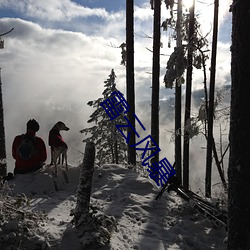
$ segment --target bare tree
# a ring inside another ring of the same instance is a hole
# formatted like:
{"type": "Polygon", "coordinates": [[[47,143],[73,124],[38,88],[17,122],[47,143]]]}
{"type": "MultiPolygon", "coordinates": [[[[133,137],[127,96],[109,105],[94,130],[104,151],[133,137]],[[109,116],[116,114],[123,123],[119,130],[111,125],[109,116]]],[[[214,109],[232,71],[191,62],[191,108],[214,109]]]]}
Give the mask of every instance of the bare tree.
{"type": "Polygon", "coordinates": [[[230,138],[230,151],[228,175],[229,181],[228,217],[228,250],[245,250],[250,249],[250,194],[250,166],[250,131],[249,127],[250,123],[250,109],[249,100],[250,86],[249,82],[250,76],[250,65],[249,61],[250,53],[250,33],[248,32],[250,25],[250,17],[249,13],[250,7],[250,0],[234,0],[231,7],[232,13],[232,42],[231,51],[232,55],[231,66],[231,75],[232,79],[231,94],[230,138]]]}
{"type": "Polygon", "coordinates": [[[91,205],[91,198],[92,181],[94,170],[95,148],[95,144],[92,142],[87,142],[86,144],[84,157],[80,172],[78,188],[76,193],[77,197],[76,206],[74,212],[74,221],[76,233],[82,246],[82,249],[99,249],[110,242],[111,233],[114,228],[115,224],[115,220],[114,218],[100,213],[98,216],[93,210],[94,209],[91,205]]]}
{"type": "Polygon", "coordinates": [[[208,117],[208,124],[207,145],[207,150],[206,167],[205,188],[205,193],[207,197],[211,197],[211,186],[212,164],[212,153],[214,141],[213,136],[213,129],[214,107],[214,100],[215,84],[216,64],[217,48],[218,26],[218,18],[219,4],[219,0],[215,0],[214,3],[214,12],[213,31],[212,46],[211,59],[210,80],[209,96],[208,117]]]}
{"type": "Polygon", "coordinates": [[[85,153],[82,166],[81,167],[79,182],[78,188],[77,191],[77,200],[74,215],[75,224],[77,228],[81,226],[90,219],[89,209],[90,203],[90,199],[92,184],[92,179],[94,170],[95,150],[95,144],[92,142],[87,142],[86,145],[85,149],[85,153]]]}

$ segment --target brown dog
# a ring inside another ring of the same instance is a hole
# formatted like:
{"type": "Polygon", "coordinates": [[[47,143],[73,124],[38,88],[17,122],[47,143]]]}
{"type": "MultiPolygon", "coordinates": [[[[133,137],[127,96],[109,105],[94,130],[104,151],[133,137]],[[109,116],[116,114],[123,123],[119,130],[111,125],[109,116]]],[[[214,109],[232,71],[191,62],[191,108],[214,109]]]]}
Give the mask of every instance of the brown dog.
{"type": "Polygon", "coordinates": [[[58,160],[62,154],[62,163],[63,165],[65,159],[66,170],[68,170],[67,159],[67,151],[68,147],[66,143],[63,139],[60,133],[60,131],[67,131],[70,129],[62,122],[60,121],[56,123],[50,131],[49,134],[49,145],[51,149],[51,161],[50,165],[54,165],[55,167],[55,175],[57,175],[57,168],[58,160]]]}

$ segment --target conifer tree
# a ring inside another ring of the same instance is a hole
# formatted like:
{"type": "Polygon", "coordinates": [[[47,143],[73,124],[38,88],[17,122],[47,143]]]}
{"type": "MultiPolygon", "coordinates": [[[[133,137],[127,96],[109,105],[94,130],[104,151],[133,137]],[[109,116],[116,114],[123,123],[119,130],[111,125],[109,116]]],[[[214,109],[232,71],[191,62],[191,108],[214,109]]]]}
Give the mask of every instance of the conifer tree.
{"type": "Polygon", "coordinates": [[[86,104],[96,109],[90,116],[90,119],[86,122],[90,123],[94,123],[95,125],[89,128],[83,128],[80,132],[91,136],[83,140],[83,142],[94,142],[96,146],[96,156],[97,164],[101,165],[105,163],[120,163],[125,162],[126,158],[125,153],[127,149],[127,145],[122,135],[117,129],[115,125],[118,124],[123,124],[124,122],[123,116],[121,115],[114,120],[111,121],[110,118],[100,104],[108,98],[115,91],[117,91],[116,86],[115,80],[116,76],[114,70],[112,69],[108,79],[104,81],[104,85],[105,89],[102,94],[102,97],[97,99],[98,100],[90,101],[86,104]]]}
{"type": "Polygon", "coordinates": [[[5,135],[4,118],[3,104],[2,95],[2,89],[1,72],[1,68],[0,70],[0,176],[2,176],[2,177],[6,176],[7,171],[6,156],[5,135]]]}
{"type": "MultiPolygon", "coordinates": [[[[160,38],[161,34],[160,30],[161,10],[161,1],[154,1],[154,7],[153,5],[154,13],[154,25],[153,46],[153,56],[152,77],[152,93],[151,114],[151,133],[152,137],[158,146],[159,144],[159,99],[160,77],[160,43],[161,45],[160,38]]],[[[155,163],[159,161],[159,154],[157,154],[152,158],[151,163],[155,163]]]]}
{"type": "Polygon", "coordinates": [[[230,153],[228,171],[229,188],[228,205],[228,250],[245,250],[250,249],[250,218],[249,214],[250,208],[250,170],[249,166],[250,158],[250,132],[249,128],[250,120],[250,110],[249,99],[250,87],[249,83],[250,73],[250,66],[249,62],[250,52],[250,34],[248,31],[250,24],[250,17],[249,13],[250,7],[250,0],[242,0],[240,1],[234,0],[231,6],[232,16],[232,20],[231,73],[232,80],[231,89],[231,101],[230,124],[230,133],[229,137],[230,143],[230,153]]]}
{"type": "MultiPolygon", "coordinates": [[[[170,17],[165,20],[162,24],[163,29],[167,31],[171,29],[175,32],[170,37],[168,46],[171,47],[171,38],[176,39],[176,46],[167,63],[166,72],[164,79],[166,88],[173,88],[175,83],[176,92],[175,93],[175,163],[177,176],[183,184],[185,188],[189,188],[189,139],[192,138],[193,134],[190,130],[193,117],[190,117],[191,103],[192,69],[193,65],[197,69],[204,69],[204,86],[206,82],[205,61],[209,58],[205,54],[207,51],[208,42],[205,36],[204,38],[200,31],[200,25],[194,14],[186,13],[182,13],[182,0],[177,1],[177,13],[175,16],[174,8],[175,0],[165,1],[167,9],[170,9],[170,17]],[[186,78],[187,82],[186,89],[185,122],[184,130],[181,126],[181,117],[182,113],[181,108],[181,85],[185,82],[184,75],[186,69],[188,69],[186,78]],[[182,173],[182,167],[181,162],[182,158],[181,149],[181,140],[182,130],[184,133],[183,160],[183,176],[182,173]]],[[[192,6],[192,13],[194,10],[194,6],[192,6]]]]}
{"type": "MultiPolygon", "coordinates": [[[[134,68],[134,1],[132,0],[126,0],[126,83],[126,97],[129,107],[130,105],[130,109],[128,112],[127,116],[129,121],[135,129],[135,118],[133,114],[134,112],[135,114],[135,91],[134,68]]],[[[136,137],[134,132],[132,128],[130,126],[127,131],[130,135],[130,139],[127,146],[128,156],[128,163],[132,165],[136,165],[136,151],[135,147],[130,146],[136,143],[136,137]]]]}

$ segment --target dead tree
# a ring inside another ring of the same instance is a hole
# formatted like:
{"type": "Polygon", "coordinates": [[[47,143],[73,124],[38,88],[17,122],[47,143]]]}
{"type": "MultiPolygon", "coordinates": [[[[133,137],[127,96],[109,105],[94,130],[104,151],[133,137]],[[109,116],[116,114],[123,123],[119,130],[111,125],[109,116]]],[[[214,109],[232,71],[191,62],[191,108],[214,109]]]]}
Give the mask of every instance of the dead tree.
{"type": "Polygon", "coordinates": [[[76,207],[74,213],[74,219],[77,236],[78,236],[83,249],[98,249],[102,246],[109,242],[112,230],[115,225],[115,219],[106,215],[94,216],[94,213],[90,211],[90,200],[92,183],[92,179],[94,170],[95,150],[95,144],[92,142],[86,142],[85,153],[82,166],[80,171],[80,175],[78,187],[77,192],[77,198],[76,207]]]}
{"type": "Polygon", "coordinates": [[[91,191],[92,182],[92,178],[94,170],[95,148],[95,146],[93,142],[87,142],[86,145],[85,149],[85,153],[81,170],[80,171],[80,175],[78,187],[77,192],[77,202],[75,210],[74,218],[76,227],[79,227],[86,220],[88,220],[89,212],[89,207],[91,191]]]}
{"type": "Polygon", "coordinates": [[[207,197],[211,197],[211,186],[212,166],[212,162],[213,140],[213,129],[214,107],[214,93],[215,85],[216,63],[217,47],[218,27],[218,18],[219,4],[219,0],[215,0],[214,3],[214,17],[212,47],[211,63],[210,78],[209,99],[208,114],[208,125],[207,144],[207,148],[206,167],[205,188],[205,193],[207,197]]]}

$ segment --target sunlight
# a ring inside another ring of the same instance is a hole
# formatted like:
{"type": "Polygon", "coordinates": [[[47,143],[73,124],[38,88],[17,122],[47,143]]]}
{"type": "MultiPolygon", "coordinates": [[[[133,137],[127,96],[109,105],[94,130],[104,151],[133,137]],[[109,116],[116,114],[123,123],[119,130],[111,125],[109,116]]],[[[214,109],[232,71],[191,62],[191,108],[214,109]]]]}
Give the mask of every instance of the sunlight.
{"type": "Polygon", "coordinates": [[[193,0],[183,0],[183,3],[184,7],[189,8],[193,5],[193,0]]]}

